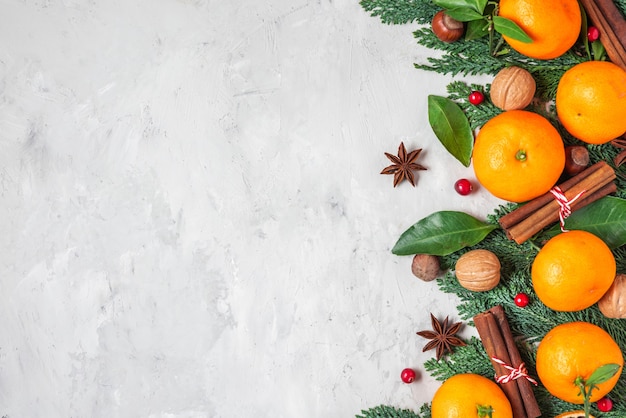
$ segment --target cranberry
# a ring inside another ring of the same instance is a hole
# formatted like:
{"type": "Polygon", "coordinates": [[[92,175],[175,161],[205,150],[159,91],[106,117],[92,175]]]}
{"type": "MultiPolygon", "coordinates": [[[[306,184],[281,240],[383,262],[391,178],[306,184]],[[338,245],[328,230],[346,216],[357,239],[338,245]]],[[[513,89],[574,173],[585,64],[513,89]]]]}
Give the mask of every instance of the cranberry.
{"type": "Polygon", "coordinates": [[[454,185],[454,187],[457,193],[464,196],[470,194],[473,190],[473,186],[471,182],[467,179],[459,179],[454,185]]]}
{"type": "Polygon", "coordinates": [[[402,370],[401,375],[401,379],[403,382],[408,384],[413,382],[414,381],[416,377],[416,372],[412,369],[410,368],[406,368],[402,370]]]}
{"type": "Polygon", "coordinates": [[[514,301],[514,303],[519,307],[525,307],[529,304],[530,300],[528,295],[525,293],[519,293],[515,296],[514,301]]]}
{"type": "Polygon", "coordinates": [[[596,405],[598,409],[602,412],[607,412],[611,411],[613,407],[613,403],[611,399],[607,397],[604,397],[597,401],[596,405]]]}
{"type": "Polygon", "coordinates": [[[470,103],[474,105],[478,105],[482,103],[484,100],[484,95],[482,92],[478,91],[472,91],[469,96],[468,99],[470,103]]]}
{"type": "Polygon", "coordinates": [[[587,37],[589,42],[593,42],[599,39],[600,35],[599,29],[597,27],[593,26],[589,26],[588,29],[587,33],[587,37]]]}

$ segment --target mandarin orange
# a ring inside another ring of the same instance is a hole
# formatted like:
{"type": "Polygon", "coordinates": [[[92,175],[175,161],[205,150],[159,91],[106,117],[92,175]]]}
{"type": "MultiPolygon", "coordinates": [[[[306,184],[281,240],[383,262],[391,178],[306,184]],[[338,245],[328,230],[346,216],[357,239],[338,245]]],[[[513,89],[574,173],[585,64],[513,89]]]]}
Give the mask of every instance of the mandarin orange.
{"type": "Polygon", "coordinates": [[[499,15],[513,21],[525,31],[533,41],[527,44],[504,35],[504,38],[511,47],[520,53],[529,57],[545,60],[559,57],[569,50],[577,41],[580,31],[582,18],[579,5],[577,0],[552,0],[548,2],[544,0],[501,0],[499,4],[499,15]]]}
{"type": "Polygon", "coordinates": [[[546,118],[530,111],[520,110],[512,110],[501,113],[489,120],[479,131],[476,138],[472,155],[475,174],[480,184],[496,197],[513,202],[522,202],[532,199],[549,191],[560,177],[565,165],[565,154],[563,141],[559,133],[546,118]]]}
{"type": "Polygon", "coordinates": [[[491,410],[491,418],[512,418],[512,409],[508,399],[500,387],[493,381],[477,374],[467,373],[453,376],[444,382],[434,395],[431,407],[431,418],[448,418],[452,417],[479,418],[479,407],[483,410],[491,410]]]}
{"type": "Polygon", "coordinates": [[[557,311],[578,311],[586,308],[597,302],[603,296],[613,283],[616,273],[616,263],[615,258],[609,247],[599,238],[593,234],[580,230],[573,230],[568,232],[560,233],[549,240],[541,249],[534,259],[531,269],[532,285],[539,299],[548,307],[557,311]]]}
{"type": "Polygon", "coordinates": [[[559,82],[556,94],[556,108],[559,119],[568,132],[580,140],[592,144],[601,144],[613,140],[626,132],[626,71],[615,64],[605,61],[588,61],[576,65],[564,73],[559,82]]]}
{"type": "MultiPolygon", "coordinates": [[[[575,382],[577,378],[587,379],[598,367],[609,364],[616,364],[623,368],[623,357],[620,348],[614,340],[605,330],[591,323],[578,321],[561,324],[549,331],[539,344],[536,356],[536,369],[541,382],[552,395],[564,401],[576,404],[582,404],[584,400],[575,382]]],[[[621,369],[615,375],[603,383],[599,383],[591,393],[590,401],[595,402],[610,392],[618,381],[621,369]]]]}

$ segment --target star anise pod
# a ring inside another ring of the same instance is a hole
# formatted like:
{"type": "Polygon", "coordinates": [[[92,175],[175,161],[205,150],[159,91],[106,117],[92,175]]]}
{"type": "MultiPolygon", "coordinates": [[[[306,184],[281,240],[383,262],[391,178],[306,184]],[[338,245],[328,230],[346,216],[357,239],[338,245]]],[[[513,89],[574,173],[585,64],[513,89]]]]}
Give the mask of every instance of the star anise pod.
{"type": "Polygon", "coordinates": [[[383,169],[381,174],[393,174],[394,176],[393,186],[395,187],[406,178],[415,188],[415,177],[412,171],[421,170],[427,170],[425,167],[415,162],[423,149],[414,150],[407,154],[407,151],[402,141],[399,147],[397,156],[385,152],[386,156],[393,164],[383,169]]]}
{"type": "Polygon", "coordinates": [[[458,346],[464,346],[467,344],[455,335],[459,330],[462,324],[463,323],[459,322],[449,325],[449,320],[447,316],[441,324],[431,312],[431,319],[433,330],[426,330],[417,332],[417,335],[432,340],[423,347],[423,353],[436,347],[436,359],[440,360],[443,355],[447,352],[452,352],[453,347],[458,346]]]}

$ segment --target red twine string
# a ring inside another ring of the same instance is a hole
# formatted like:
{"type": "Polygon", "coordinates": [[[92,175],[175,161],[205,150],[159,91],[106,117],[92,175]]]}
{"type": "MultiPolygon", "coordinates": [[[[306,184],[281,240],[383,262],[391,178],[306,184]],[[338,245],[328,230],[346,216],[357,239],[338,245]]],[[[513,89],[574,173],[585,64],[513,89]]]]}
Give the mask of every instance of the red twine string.
{"type": "Polygon", "coordinates": [[[571,204],[581,197],[585,191],[584,190],[580,192],[569,201],[566,196],[558,186],[554,186],[550,191],[559,205],[560,206],[559,215],[561,231],[564,232],[568,232],[565,228],[565,219],[569,217],[572,213],[571,204]]]}
{"type": "Polygon", "coordinates": [[[505,362],[496,357],[492,357],[492,360],[503,367],[510,372],[508,375],[498,376],[495,377],[496,382],[501,384],[508,383],[515,380],[523,377],[536,386],[539,385],[537,381],[528,375],[527,370],[523,362],[516,368],[506,364],[505,362]]]}

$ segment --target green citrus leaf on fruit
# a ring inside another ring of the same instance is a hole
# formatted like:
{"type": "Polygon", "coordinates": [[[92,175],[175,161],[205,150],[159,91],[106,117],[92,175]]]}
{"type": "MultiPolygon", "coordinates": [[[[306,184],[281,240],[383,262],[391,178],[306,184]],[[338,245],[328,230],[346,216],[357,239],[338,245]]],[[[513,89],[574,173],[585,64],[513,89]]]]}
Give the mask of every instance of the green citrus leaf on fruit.
{"type": "Polygon", "coordinates": [[[445,97],[433,95],[428,95],[428,112],[429,122],[435,134],[447,151],[451,154],[465,166],[469,168],[474,140],[471,128],[467,117],[461,108],[453,101],[445,97]]]}
{"type": "Polygon", "coordinates": [[[456,20],[462,22],[466,22],[478,20],[484,20],[484,16],[472,9],[464,7],[460,8],[455,8],[446,10],[446,14],[456,20]]]}
{"type": "MultiPolygon", "coordinates": [[[[574,211],[565,221],[565,228],[568,230],[583,230],[591,233],[601,238],[612,250],[626,244],[626,200],[612,196],[606,196],[580,209],[574,211]]],[[[560,233],[560,226],[557,224],[546,231],[545,235],[549,238],[560,233]]]]}
{"type": "Polygon", "coordinates": [[[396,255],[428,254],[442,256],[476,244],[483,240],[496,226],[485,223],[465,213],[456,211],[438,211],[422,219],[413,225],[402,234],[392,249],[392,253],[396,255]]]}
{"type": "Polygon", "coordinates": [[[600,384],[605,382],[611,378],[620,370],[621,366],[618,364],[606,364],[597,368],[590,376],[586,381],[586,385],[591,386],[600,384]]]}
{"type": "Polygon", "coordinates": [[[513,21],[507,18],[500,16],[494,16],[493,18],[494,28],[496,31],[506,36],[518,41],[526,43],[532,43],[532,39],[526,34],[524,30],[520,27],[513,21]]]}

